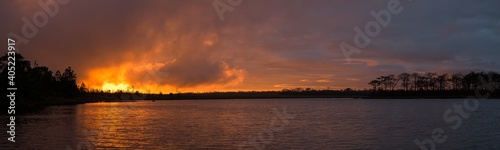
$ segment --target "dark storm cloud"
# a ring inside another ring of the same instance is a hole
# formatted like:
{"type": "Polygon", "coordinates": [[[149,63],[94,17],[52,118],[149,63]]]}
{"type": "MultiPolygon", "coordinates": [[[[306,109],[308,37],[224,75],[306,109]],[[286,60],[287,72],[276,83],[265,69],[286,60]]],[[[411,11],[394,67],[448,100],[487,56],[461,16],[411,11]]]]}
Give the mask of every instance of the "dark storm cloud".
{"type": "MultiPolygon", "coordinates": [[[[496,59],[500,56],[499,49],[494,45],[498,45],[500,41],[500,28],[499,24],[500,12],[497,8],[500,4],[498,1],[480,1],[476,2],[462,0],[451,3],[444,1],[418,1],[415,5],[409,4],[404,13],[397,17],[384,32],[381,36],[376,38],[373,44],[373,48],[377,49],[377,52],[385,53],[384,57],[388,59],[393,58],[398,58],[410,64],[415,63],[431,63],[438,67],[442,61],[453,62],[455,67],[467,68],[480,66],[470,66],[468,59],[458,59],[461,58],[473,58],[485,62],[491,62],[498,63],[496,59]]],[[[484,69],[494,69],[489,67],[484,69]]],[[[366,58],[371,57],[367,54],[366,58]]]]}

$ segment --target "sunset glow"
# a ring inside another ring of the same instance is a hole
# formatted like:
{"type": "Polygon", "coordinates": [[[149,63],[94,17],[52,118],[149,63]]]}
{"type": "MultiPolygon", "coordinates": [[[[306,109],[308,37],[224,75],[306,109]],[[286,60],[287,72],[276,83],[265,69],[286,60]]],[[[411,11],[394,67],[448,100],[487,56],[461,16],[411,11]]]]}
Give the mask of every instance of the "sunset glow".
{"type": "MultiPolygon", "coordinates": [[[[481,11],[496,11],[487,4],[478,4],[478,8],[486,9],[468,8],[467,4],[458,3],[446,8],[449,3],[420,1],[416,3],[401,3],[402,11],[397,14],[393,13],[380,30],[373,33],[366,45],[362,43],[361,51],[353,53],[348,62],[345,54],[339,46],[343,42],[357,47],[355,38],[362,39],[367,34],[365,25],[373,25],[386,17],[372,15],[371,10],[379,15],[382,10],[387,10],[386,2],[376,1],[304,1],[268,1],[263,8],[261,3],[256,1],[246,1],[230,12],[225,12],[223,22],[210,1],[157,1],[134,2],[119,5],[106,3],[100,4],[84,1],[76,1],[60,10],[62,13],[48,22],[36,37],[29,40],[29,44],[22,43],[21,48],[26,58],[59,70],[71,66],[78,75],[78,83],[84,82],[90,89],[107,90],[130,90],[155,93],[182,92],[281,90],[286,88],[343,89],[368,89],[372,87],[366,83],[382,74],[398,74],[402,72],[436,72],[445,73],[468,72],[474,70],[499,70],[497,48],[490,45],[498,45],[498,19],[479,13],[461,16],[458,8],[467,8],[472,12],[481,11]],[[437,16],[444,7],[447,16],[437,16]],[[64,30],[69,26],[79,30],[64,30]],[[110,7],[116,7],[117,11],[109,11],[110,7]],[[422,20],[435,20],[422,24],[422,20]],[[134,7],[134,11],[129,11],[129,5],[134,7]],[[479,23],[471,28],[470,23],[479,23]],[[361,33],[353,28],[363,29],[361,33]],[[81,16],[83,10],[86,16],[81,16]],[[254,12],[258,8],[260,13],[254,12]]],[[[19,12],[24,15],[33,14],[40,10],[37,2],[16,2],[11,12],[19,12]]],[[[23,23],[20,16],[11,19],[12,25],[3,28],[21,34],[23,23]]]]}
{"type": "Polygon", "coordinates": [[[110,91],[114,92],[119,91],[125,91],[129,90],[130,86],[126,83],[118,83],[120,84],[108,83],[107,82],[103,84],[102,89],[102,90],[106,91],[110,91]]]}
{"type": "Polygon", "coordinates": [[[0,0],[0,29],[4,42],[0,59],[3,95],[2,129],[0,150],[21,149],[283,149],[500,149],[500,0],[458,0],[450,1],[422,0],[0,0]]]}

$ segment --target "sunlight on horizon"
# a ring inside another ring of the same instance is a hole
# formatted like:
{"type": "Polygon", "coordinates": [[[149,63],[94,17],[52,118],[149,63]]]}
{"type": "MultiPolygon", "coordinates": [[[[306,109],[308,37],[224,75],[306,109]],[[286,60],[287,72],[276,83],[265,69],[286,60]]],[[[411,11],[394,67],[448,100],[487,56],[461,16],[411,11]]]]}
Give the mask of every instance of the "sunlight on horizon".
{"type": "Polygon", "coordinates": [[[126,83],[121,83],[117,84],[105,82],[102,86],[102,90],[106,91],[110,91],[114,92],[119,91],[126,91],[130,89],[130,86],[126,83]]]}

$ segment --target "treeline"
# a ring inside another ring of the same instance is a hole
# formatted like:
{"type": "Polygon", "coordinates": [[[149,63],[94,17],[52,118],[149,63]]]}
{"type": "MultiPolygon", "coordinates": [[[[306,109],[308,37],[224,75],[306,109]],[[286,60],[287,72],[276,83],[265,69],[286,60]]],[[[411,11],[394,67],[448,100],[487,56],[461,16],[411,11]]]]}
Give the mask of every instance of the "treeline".
{"type": "Polygon", "coordinates": [[[428,91],[435,90],[475,90],[476,88],[485,89],[491,87],[495,87],[498,89],[500,81],[500,74],[495,72],[471,72],[467,74],[458,73],[450,75],[448,74],[440,74],[428,72],[424,74],[414,73],[411,74],[407,73],[402,73],[396,76],[392,74],[391,75],[381,76],[374,80],[373,80],[367,84],[372,85],[374,90],[403,90],[407,91],[411,90],[415,91],[422,90],[428,91]]]}
{"type": "Polygon", "coordinates": [[[475,72],[473,71],[466,74],[459,73],[451,74],[441,74],[430,72],[421,74],[417,73],[402,73],[398,75],[393,75],[395,74],[381,76],[367,83],[372,86],[375,95],[393,95],[397,94],[402,95],[410,95],[417,96],[419,95],[424,96],[430,94],[434,96],[461,96],[474,94],[476,90],[479,91],[496,91],[496,93],[500,92],[500,74],[492,71],[488,72],[475,72]]]}
{"type": "MultiPolygon", "coordinates": [[[[22,99],[44,103],[60,104],[67,101],[74,100],[70,103],[77,103],[95,101],[120,100],[163,99],[199,99],[240,98],[261,98],[326,97],[375,98],[459,98],[474,95],[477,89],[481,92],[494,91],[491,97],[500,97],[500,74],[496,72],[472,72],[465,74],[458,73],[454,74],[448,74],[426,73],[422,74],[416,73],[402,73],[398,75],[383,75],[368,83],[373,87],[372,90],[355,90],[348,88],[340,90],[332,90],[328,89],[320,90],[309,88],[300,88],[284,89],[279,91],[222,92],[196,93],[144,94],[137,91],[119,91],[114,93],[97,89],[89,90],[82,82],[79,86],[76,81],[77,76],[70,66],[62,71],[57,70],[55,73],[45,66],[38,65],[37,62],[32,63],[19,54],[16,54],[15,65],[15,83],[17,99],[22,99]]],[[[4,95],[8,94],[6,88],[10,87],[8,79],[8,56],[6,55],[0,57],[0,68],[1,72],[0,77],[3,82],[0,86],[4,95]]]]}
{"type": "MultiPolygon", "coordinates": [[[[6,54],[0,58],[1,62],[0,67],[1,73],[0,77],[2,81],[1,89],[5,89],[8,87],[16,87],[17,89],[16,94],[19,99],[34,100],[38,101],[53,98],[74,98],[79,96],[87,90],[85,86],[82,82],[81,86],[77,86],[76,80],[77,76],[70,66],[62,72],[58,70],[54,73],[48,67],[39,65],[36,61],[33,64],[27,60],[20,54],[16,54],[15,59],[15,72],[14,85],[11,86],[8,79],[8,57],[6,54]]],[[[1,90],[7,92],[7,91],[1,90]]]]}
{"type": "MultiPolygon", "coordinates": [[[[318,90],[310,88],[295,88],[293,89],[284,89],[280,91],[246,91],[224,92],[216,92],[194,93],[190,93],[150,94],[146,94],[144,98],[151,100],[171,100],[194,99],[255,99],[278,98],[368,98],[370,95],[370,91],[357,90],[353,90],[349,88],[341,90],[330,90],[328,89],[318,90]]],[[[135,94],[130,93],[131,96],[139,97],[141,94],[135,94]]],[[[127,98],[129,96],[124,96],[127,98]]]]}

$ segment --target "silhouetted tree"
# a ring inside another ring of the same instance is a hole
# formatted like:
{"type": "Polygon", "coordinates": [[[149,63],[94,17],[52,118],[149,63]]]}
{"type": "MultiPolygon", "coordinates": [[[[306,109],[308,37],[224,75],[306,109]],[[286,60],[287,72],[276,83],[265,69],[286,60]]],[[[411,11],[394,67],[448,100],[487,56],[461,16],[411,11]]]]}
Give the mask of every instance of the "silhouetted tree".
{"type": "MultiPolygon", "coordinates": [[[[21,54],[17,53],[16,52],[15,59],[15,71],[14,86],[18,89],[16,93],[18,94],[16,95],[31,95],[29,88],[30,88],[34,85],[31,83],[25,81],[30,81],[29,74],[31,70],[31,65],[30,61],[26,60],[25,59],[21,54]]],[[[8,71],[9,73],[8,64],[9,60],[8,59],[9,57],[6,52],[5,55],[1,57],[0,57],[2,69],[1,75],[0,77],[2,81],[6,81],[8,78],[8,71]]],[[[8,84],[8,82],[2,82],[1,87],[3,89],[7,88],[8,84]]]]}
{"type": "Polygon", "coordinates": [[[373,80],[370,82],[368,83],[373,86],[373,91],[376,91],[379,86],[380,86],[381,82],[378,80],[373,80]]]}
{"type": "Polygon", "coordinates": [[[435,89],[436,85],[436,77],[435,79],[436,73],[429,72],[425,74],[426,80],[425,84],[426,90],[435,90],[436,88],[435,89]]]}
{"type": "Polygon", "coordinates": [[[405,91],[408,91],[408,89],[410,82],[410,76],[412,76],[408,73],[400,73],[402,74],[398,75],[399,80],[403,81],[402,82],[402,86],[405,91]]]}
{"type": "Polygon", "coordinates": [[[437,80],[438,85],[438,89],[441,90],[446,90],[447,85],[448,87],[448,82],[446,81],[450,81],[448,79],[448,74],[441,74],[443,75],[438,75],[436,80],[437,80]]]}
{"type": "Polygon", "coordinates": [[[429,86],[428,80],[426,76],[419,76],[418,81],[417,80],[418,84],[417,84],[418,90],[428,90],[428,84],[429,86]]]}
{"type": "Polygon", "coordinates": [[[462,84],[465,89],[463,90],[471,90],[473,87],[475,83],[474,83],[476,79],[474,78],[477,78],[477,73],[473,72],[471,72],[467,74],[462,78],[462,84]]]}
{"type": "Polygon", "coordinates": [[[53,88],[49,88],[47,87],[52,87],[54,86],[54,82],[52,74],[52,70],[51,72],[48,67],[44,66],[37,66],[39,65],[36,66],[30,70],[29,76],[27,80],[20,82],[25,82],[33,84],[25,89],[29,90],[27,92],[33,95],[44,96],[51,96],[51,93],[54,93],[53,88]]]}
{"type": "Polygon", "coordinates": [[[60,81],[59,81],[62,88],[63,88],[61,92],[63,92],[66,96],[67,97],[73,97],[77,94],[79,90],[76,83],[76,75],[72,69],[71,67],[67,67],[63,73],[62,73],[60,81]]]}
{"type": "Polygon", "coordinates": [[[57,82],[61,81],[61,76],[62,76],[60,71],[58,70],[57,70],[54,76],[54,80],[57,82]]]}
{"type": "Polygon", "coordinates": [[[413,85],[412,87],[414,91],[417,91],[419,89],[418,86],[420,75],[417,73],[412,73],[411,76],[411,78],[413,85]]]}
{"type": "Polygon", "coordinates": [[[388,83],[391,90],[394,90],[397,85],[399,81],[399,78],[396,78],[395,75],[391,74],[392,75],[387,76],[388,80],[389,83],[388,83]]]}
{"type": "MultiPolygon", "coordinates": [[[[17,87],[17,92],[20,98],[27,98],[33,100],[42,100],[48,98],[58,97],[63,96],[68,97],[72,97],[76,96],[79,90],[76,84],[76,75],[72,69],[69,66],[62,75],[58,70],[53,76],[53,73],[48,67],[40,65],[35,61],[32,68],[30,61],[24,59],[24,58],[21,54],[17,53],[15,57],[15,87],[17,87]]],[[[0,58],[1,62],[0,64],[2,81],[6,80],[8,75],[8,58],[7,54],[0,58]]],[[[5,89],[8,85],[4,82],[0,86],[5,89]]]]}
{"type": "Polygon", "coordinates": [[[383,75],[379,77],[375,80],[370,81],[368,84],[372,86],[374,91],[378,90],[377,89],[385,91],[396,91],[396,87],[399,81],[402,81],[400,85],[400,89],[406,91],[438,91],[436,90],[442,91],[451,90],[455,91],[459,90],[471,92],[473,90],[477,89],[485,91],[492,88],[499,89],[500,87],[500,74],[491,71],[487,73],[483,72],[475,72],[473,71],[469,73],[464,75],[460,73],[456,73],[451,75],[447,74],[440,74],[432,72],[428,72],[423,75],[416,73],[409,74],[407,73],[402,73],[397,76],[397,78],[392,74],[387,76],[383,75]]]}
{"type": "Polygon", "coordinates": [[[450,79],[451,82],[453,87],[453,90],[457,90],[461,88],[463,76],[461,73],[455,73],[455,75],[454,73],[450,79]]]}
{"type": "Polygon", "coordinates": [[[79,91],[82,93],[84,93],[88,92],[88,90],[85,84],[82,82],[79,87],[79,91]]]}

